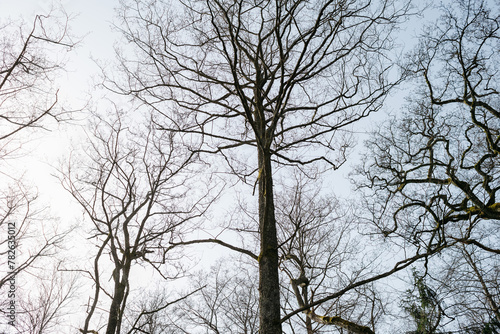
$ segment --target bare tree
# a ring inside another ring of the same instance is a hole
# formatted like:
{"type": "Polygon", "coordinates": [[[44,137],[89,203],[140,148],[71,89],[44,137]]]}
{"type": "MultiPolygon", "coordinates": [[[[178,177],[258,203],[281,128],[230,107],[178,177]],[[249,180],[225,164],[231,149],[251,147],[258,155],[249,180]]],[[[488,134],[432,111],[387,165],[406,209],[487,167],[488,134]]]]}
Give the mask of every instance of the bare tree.
{"type": "Polygon", "coordinates": [[[460,328],[472,330],[485,330],[489,327],[491,332],[500,331],[500,315],[499,310],[500,294],[498,257],[497,257],[474,246],[461,245],[457,251],[455,264],[458,265],[454,268],[449,268],[448,273],[452,272],[455,275],[446,275],[449,279],[446,281],[445,287],[450,290],[450,294],[452,301],[449,312],[454,316],[460,320],[460,328]]]}
{"type": "Polygon", "coordinates": [[[326,325],[332,325],[356,332],[371,333],[375,330],[375,325],[383,308],[379,297],[371,284],[361,286],[326,303],[313,307],[309,307],[318,299],[329,296],[331,292],[343,287],[376,269],[367,264],[365,249],[362,245],[363,237],[357,233],[356,226],[351,222],[352,214],[349,205],[331,195],[326,195],[320,183],[314,180],[306,179],[299,175],[290,185],[284,187],[277,197],[277,215],[279,223],[280,261],[280,268],[288,276],[289,282],[282,289],[284,295],[287,290],[292,297],[284,298],[284,313],[290,313],[298,307],[303,309],[305,319],[292,322],[288,325],[296,331],[303,326],[308,334],[330,332],[336,332],[336,328],[328,329],[326,325]],[[370,327],[358,325],[366,322],[370,327]],[[291,286],[291,291],[285,287],[291,286]]]}
{"type": "Polygon", "coordinates": [[[454,330],[465,333],[475,333],[487,328],[499,330],[498,309],[500,287],[498,283],[498,259],[495,255],[474,246],[461,244],[449,250],[437,260],[433,260],[433,265],[428,267],[426,281],[432,284],[439,296],[442,319],[442,323],[454,330]]]}
{"type": "Polygon", "coordinates": [[[160,289],[154,290],[147,294],[141,296],[138,301],[136,300],[134,304],[130,306],[129,323],[125,327],[124,332],[129,334],[136,333],[158,334],[165,333],[177,333],[181,332],[178,328],[184,328],[186,324],[182,322],[187,318],[178,311],[184,309],[180,305],[194,294],[199,292],[200,288],[184,293],[184,289],[179,289],[177,298],[173,297],[174,293],[165,289],[160,289]]]}
{"type": "Polygon", "coordinates": [[[407,14],[407,5],[398,6],[391,1],[322,1],[313,3],[306,1],[197,1],[173,2],[123,1],[122,29],[126,39],[133,45],[138,58],[121,58],[124,77],[108,75],[107,87],[120,93],[133,95],[155,109],[157,124],[166,131],[181,132],[199,152],[218,154],[227,162],[229,169],[243,181],[258,188],[260,333],[281,333],[278,242],[275,214],[273,176],[276,166],[292,166],[301,170],[314,163],[321,169],[338,168],[345,160],[347,145],[337,135],[341,129],[379,109],[392,84],[386,79],[390,69],[386,56],[392,46],[390,35],[392,30],[407,14]]]}
{"type": "MultiPolygon", "coordinates": [[[[311,307],[315,302],[370,274],[377,269],[364,251],[354,225],[348,219],[347,206],[333,197],[321,195],[321,186],[313,180],[298,175],[296,180],[286,180],[287,185],[277,195],[278,238],[280,246],[280,271],[284,273],[280,279],[282,312],[289,313],[300,307],[305,317],[288,318],[283,328],[291,333],[337,333],[343,330],[352,330],[358,333],[373,333],[372,329],[357,323],[368,323],[374,328],[385,307],[372,284],[365,284],[343,292],[328,302],[311,307]]],[[[200,293],[184,302],[179,314],[184,315],[173,322],[180,333],[193,333],[207,331],[213,333],[255,333],[258,327],[257,306],[258,291],[254,282],[258,275],[257,256],[248,254],[249,248],[242,248],[237,260],[226,258],[218,262],[209,272],[203,270],[193,287],[201,289],[200,293]]],[[[239,204],[238,215],[232,215],[232,220],[239,221],[230,227],[237,231],[248,230],[252,223],[243,223],[244,216],[253,217],[252,210],[239,204]]],[[[210,240],[194,240],[183,244],[196,244],[210,240]]]]}
{"type": "Polygon", "coordinates": [[[70,308],[72,302],[77,295],[78,284],[76,275],[72,275],[67,273],[59,272],[56,267],[45,277],[35,277],[24,284],[33,288],[20,296],[16,327],[16,333],[42,334],[56,331],[60,331],[64,329],[70,330],[67,317],[75,311],[70,308]]]}
{"type": "Polygon", "coordinates": [[[64,12],[60,13],[54,11],[44,15],[36,15],[31,26],[22,25],[20,26],[13,22],[0,22],[0,33],[2,37],[0,41],[0,90],[0,138],[2,159],[12,148],[7,148],[6,143],[13,139],[15,134],[24,129],[43,127],[44,121],[50,117],[58,121],[66,119],[69,115],[58,104],[58,89],[54,87],[54,80],[64,64],[64,53],[71,50],[76,44],[68,33],[68,17],[64,12]]]}
{"type": "Polygon", "coordinates": [[[421,46],[410,59],[408,70],[413,72],[423,85],[415,98],[410,101],[409,110],[401,119],[390,121],[368,143],[371,151],[368,157],[376,157],[376,161],[368,158],[363,172],[369,179],[367,186],[380,191],[381,196],[386,196],[387,200],[382,199],[380,206],[388,210],[376,210],[379,214],[380,229],[386,234],[400,233],[417,242],[424,242],[428,247],[453,241],[472,244],[494,253],[498,253],[490,243],[484,244],[475,239],[474,230],[488,219],[498,219],[496,199],[498,164],[498,107],[498,98],[496,70],[500,17],[486,9],[484,2],[461,1],[456,13],[444,8],[445,14],[440,23],[432,27],[423,38],[421,46]],[[394,199],[396,211],[384,204],[394,199]],[[385,218],[393,213],[391,226],[385,218]],[[409,221],[416,217],[415,224],[409,221]]]}
{"type": "Polygon", "coordinates": [[[53,11],[44,15],[36,15],[30,25],[12,21],[0,21],[0,161],[1,165],[0,174],[4,187],[0,191],[0,252],[1,260],[0,287],[7,297],[2,304],[1,315],[9,315],[9,329],[16,323],[14,314],[20,311],[21,304],[19,286],[19,274],[28,270],[39,271],[34,266],[37,261],[54,255],[66,233],[52,229],[50,225],[54,220],[46,210],[42,209],[37,193],[34,189],[23,184],[23,172],[16,174],[18,167],[14,168],[7,163],[7,159],[14,159],[19,156],[11,154],[27,143],[26,137],[20,137],[28,134],[30,129],[44,127],[50,117],[58,121],[65,119],[68,115],[58,104],[58,91],[54,84],[54,80],[64,64],[64,56],[75,44],[68,33],[68,16],[62,12],[53,11]]]}
{"type": "Polygon", "coordinates": [[[1,239],[0,246],[3,248],[0,254],[2,257],[2,266],[5,270],[0,279],[0,287],[4,286],[20,272],[30,267],[39,258],[52,256],[64,237],[64,233],[52,235],[48,233],[50,230],[48,225],[46,234],[40,233],[41,225],[37,223],[41,217],[49,221],[50,217],[44,216],[44,210],[39,208],[35,203],[37,196],[32,194],[29,190],[18,184],[17,187],[11,187],[5,192],[1,194],[0,201],[1,205],[0,218],[0,227],[5,237],[1,239]],[[24,249],[19,248],[21,244],[24,249]]]}
{"type": "Polygon", "coordinates": [[[230,258],[221,258],[211,268],[196,273],[191,283],[191,289],[200,290],[197,294],[181,303],[175,313],[179,319],[171,322],[177,325],[175,333],[241,333],[249,334],[258,332],[258,299],[257,282],[258,272],[255,263],[247,263],[247,261],[236,261],[230,258]],[[234,265],[228,266],[229,263],[238,263],[234,265]]]}
{"type": "Polygon", "coordinates": [[[409,56],[404,71],[417,85],[408,102],[408,110],[379,127],[367,142],[369,150],[359,171],[366,179],[358,184],[367,194],[367,220],[375,222],[375,231],[407,250],[412,248],[424,253],[442,249],[440,258],[426,257],[423,263],[423,273],[435,278],[457,304],[446,309],[459,320],[466,313],[474,314],[480,320],[478,304],[471,301],[478,297],[490,301],[488,314],[494,318],[497,301],[488,290],[493,286],[480,284],[484,273],[479,268],[495,268],[500,252],[498,234],[500,205],[497,196],[499,185],[499,146],[500,134],[498,52],[500,45],[500,9],[497,3],[485,1],[458,1],[452,6],[440,6],[442,17],[423,31],[419,45],[409,56]],[[445,275],[436,274],[436,267],[441,268],[442,261],[447,262],[445,275]]]}
{"type": "Polygon", "coordinates": [[[480,295],[482,295],[484,300],[482,308],[487,310],[488,317],[482,321],[487,324],[488,320],[493,320],[497,325],[500,325],[500,312],[499,308],[500,298],[500,286],[498,283],[498,277],[499,273],[498,266],[498,259],[480,259],[477,255],[470,252],[464,245],[462,248],[462,253],[473,274],[474,280],[479,286],[480,295]]]}
{"type": "MultiPolygon", "coordinates": [[[[32,189],[28,189],[19,182],[0,192],[0,231],[4,237],[0,239],[0,290],[4,296],[0,305],[0,313],[3,317],[2,322],[6,327],[0,326],[0,330],[10,330],[17,327],[18,321],[23,322],[22,316],[25,290],[26,286],[22,283],[27,277],[36,279],[43,273],[43,269],[40,265],[51,261],[60,251],[67,232],[57,227],[57,220],[50,216],[45,207],[41,207],[38,197],[32,189]]],[[[47,299],[47,303],[52,302],[47,299]]]]}
{"type": "Polygon", "coordinates": [[[137,265],[150,264],[163,279],[174,279],[183,273],[183,263],[176,261],[179,255],[172,251],[168,252],[163,245],[194,228],[189,222],[202,215],[207,206],[205,193],[191,189],[192,174],[188,173],[188,168],[193,165],[195,156],[175,143],[173,133],[158,134],[151,126],[146,125],[144,129],[135,130],[132,122],[129,126],[123,114],[118,112],[98,119],[94,127],[95,131],[89,138],[91,145],[88,151],[89,162],[79,169],[70,163],[62,173],[62,181],[65,187],[79,203],[92,223],[91,237],[96,248],[92,270],[83,269],[93,280],[95,291],[90,301],[84,326],[80,331],[89,334],[100,324],[91,321],[100,307],[108,309],[105,334],[121,334],[129,296],[133,291],[131,287],[131,269],[137,265]],[[109,298],[109,304],[103,301],[102,293],[109,298]]]}

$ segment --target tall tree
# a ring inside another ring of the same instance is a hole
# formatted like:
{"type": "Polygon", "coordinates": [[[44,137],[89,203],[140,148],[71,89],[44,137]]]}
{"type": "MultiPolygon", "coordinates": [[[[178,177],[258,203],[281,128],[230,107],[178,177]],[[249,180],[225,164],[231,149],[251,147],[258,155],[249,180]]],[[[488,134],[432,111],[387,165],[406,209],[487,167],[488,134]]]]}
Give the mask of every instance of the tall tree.
{"type": "MultiPolygon", "coordinates": [[[[320,299],[368,274],[374,268],[370,268],[371,261],[367,261],[364,247],[360,247],[360,236],[355,233],[356,227],[348,217],[349,206],[331,196],[322,195],[322,187],[316,182],[299,174],[295,180],[285,179],[287,185],[277,193],[276,203],[278,227],[278,239],[280,246],[280,271],[285,274],[280,279],[282,314],[290,313],[299,307],[303,308],[302,317],[289,318],[283,325],[285,332],[298,333],[336,333],[343,328],[352,330],[356,333],[371,333],[383,311],[383,304],[370,283],[336,297],[331,302],[313,307],[308,306],[320,299]],[[369,323],[368,328],[357,323],[369,323]]],[[[213,333],[232,332],[252,333],[257,331],[257,301],[258,295],[255,279],[258,275],[258,262],[252,258],[242,254],[235,260],[238,264],[227,266],[228,262],[235,261],[230,258],[224,258],[209,272],[202,272],[194,287],[203,289],[194,300],[187,300],[179,313],[184,316],[174,324],[181,324],[183,334],[206,330],[213,333]]],[[[241,223],[231,225],[234,230],[252,229],[251,224],[241,224],[245,215],[251,220],[254,214],[249,208],[239,206],[238,215],[233,215],[232,219],[241,223]]]]}
{"type": "Polygon", "coordinates": [[[225,160],[230,170],[244,182],[258,187],[259,278],[260,334],[281,333],[278,241],[275,212],[273,177],[277,166],[289,166],[304,170],[313,163],[318,168],[338,168],[345,160],[346,143],[337,136],[339,131],[380,108],[385,97],[393,84],[386,80],[391,67],[387,60],[387,54],[392,47],[391,32],[407,13],[408,6],[404,4],[399,7],[392,0],[368,1],[323,0],[319,1],[227,1],[223,0],[189,1],[123,1],[122,24],[123,34],[134,49],[134,58],[126,58],[127,52],[122,53],[121,62],[124,77],[108,75],[107,85],[111,90],[136,97],[155,110],[157,124],[166,131],[181,132],[188,145],[200,152],[217,154],[225,160]]]}
{"type": "MultiPolygon", "coordinates": [[[[208,205],[203,192],[200,188],[198,194],[191,190],[192,174],[187,171],[194,161],[194,156],[175,143],[173,133],[157,133],[148,123],[140,129],[137,115],[132,124],[121,112],[101,117],[97,116],[93,135],[89,137],[88,160],[83,160],[78,167],[71,163],[61,173],[63,185],[78,202],[93,225],[92,235],[97,251],[94,256],[92,269],[78,268],[68,270],[80,270],[88,274],[93,281],[94,290],[81,333],[91,333],[99,324],[94,319],[99,308],[106,307],[108,318],[104,325],[106,334],[118,334],[122,332],[123,321],[127,316],[129,295],[134,291],[131,287],[131,271],[139,264],[149,264],[164,279],[174,279],[182,274],[183,264],[169,261],[173,253],[163,250],[169,241],[192,229],[187,227],[188,223],[201,215],[208,205]],[[109,304],[103,301],[103,293],[109,297],[109,304]],[[112,280],[111,286],[105,283],[112,280]],[[109,272],[104,268],[112,268],[109,272]]],[[[134,326],[141,321],[128,319],[134,326]]]]}

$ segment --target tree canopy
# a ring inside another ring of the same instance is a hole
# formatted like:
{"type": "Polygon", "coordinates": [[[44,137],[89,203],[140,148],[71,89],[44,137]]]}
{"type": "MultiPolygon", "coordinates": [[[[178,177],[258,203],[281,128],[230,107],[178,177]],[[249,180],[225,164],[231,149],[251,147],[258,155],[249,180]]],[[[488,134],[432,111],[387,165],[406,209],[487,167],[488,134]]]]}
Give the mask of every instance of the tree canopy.
{"type": "Polygon", "coordinates": [[[33,25],[0,24],[0,172],[14,181],[0,195],[0,261],[0,292],[9,297],[0,303],[0,331],[20,333],[79,332],[84,334],[189,333],[308,333],[496,333],[500,331],[499,200],[500,109],[498,71],[500,44],[500,5],[488,0],[462,0],[424,6],[411,0],[119,0],[114,27],[121,35],[113,63],[99,63],[101,74],[87,107],[69,114],[59,100],[58,76],[65,67],[65,52],[74,48],[68,16],[62,10],[62,19],[53,21],[54,12],[34,16],[33,25]],[[83,129],[85,134],[53,172],[82,214],[66,233],[67,217],[55,219],[39,207],[37,196],[6,164],[25,139],[21,135],[65,121],[68,128],[83,129]],[[346,168],[353,185],[352,191],[341,186],[346,168]],[[16,279],[33,282],[27,289],[16,285],[16,279]],[[64,257],[78,248],[78,260],[64,257]]]}

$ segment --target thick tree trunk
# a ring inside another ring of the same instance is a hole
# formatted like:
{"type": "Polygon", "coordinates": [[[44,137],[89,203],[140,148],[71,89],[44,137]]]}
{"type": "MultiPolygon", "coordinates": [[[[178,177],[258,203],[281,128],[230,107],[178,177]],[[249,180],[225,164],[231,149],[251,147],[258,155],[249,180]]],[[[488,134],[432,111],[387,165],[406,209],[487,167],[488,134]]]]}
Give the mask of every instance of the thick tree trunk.
{"type": "Polygon", "coordinates": [[[260,327],[259,334],[281,334],[280,306],[279,272],[278,264],[277,235],[274,206],[272,169],[271,160],[271,155],[269,151],[259,148],[258,156],[259,168],[259,220],[260,244],[261,250],[259,258],[259,299],[260,311],[259,315],[260,327]]]}

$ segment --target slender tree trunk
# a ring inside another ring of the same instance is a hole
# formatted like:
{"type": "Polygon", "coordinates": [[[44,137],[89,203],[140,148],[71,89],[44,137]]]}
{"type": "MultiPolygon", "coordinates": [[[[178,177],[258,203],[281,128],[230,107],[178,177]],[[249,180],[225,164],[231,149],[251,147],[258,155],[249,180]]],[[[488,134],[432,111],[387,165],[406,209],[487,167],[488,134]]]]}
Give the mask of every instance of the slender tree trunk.
{"type": "Polygon", "coordinates": [[[113,277],[115,281],[114,294],[110,308],[110,314],[109,312],[108,322],[106,330],[106,334],[119,334],[120,323],[121,319],[121,314],[122,310],[121,308],[123,300],[124,299],[126,290],[129,273],[129,268],[124,268],[121,279],[120,277],[118,268],[116,268],[116,273],[114,273],[113,277]]]}
{"type": "Polygon", "coordinates": [[[462,249],[464,254],[465,254],[468,261],[480,283],[484,293],[487,301],[491,308],[494,314],[497,321],[500,322],[500,313],[499,308],[485,281],[481,272],[480,271],[471,255],[464,246],[462,249]]]}
{"type": "Polygon", "coordinates": [[[313,328],[312,325],[312,319],[311,321],[310,317],[306,317],[306,324],[307,334],[314,334],[313,328]]]}
{"type": "Polygon", "coordinates": [[[260,312],[259,316],[260,326],[260,330],[259,334],[281,334],[280,309],[280,299],[277,240],[277,236],[273,193],[271,155],[269,150],[259,148],[258,156],[259,168],[259,220],[260,244],[261,250],[259,258],[259,298],[260,312]]]}

